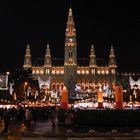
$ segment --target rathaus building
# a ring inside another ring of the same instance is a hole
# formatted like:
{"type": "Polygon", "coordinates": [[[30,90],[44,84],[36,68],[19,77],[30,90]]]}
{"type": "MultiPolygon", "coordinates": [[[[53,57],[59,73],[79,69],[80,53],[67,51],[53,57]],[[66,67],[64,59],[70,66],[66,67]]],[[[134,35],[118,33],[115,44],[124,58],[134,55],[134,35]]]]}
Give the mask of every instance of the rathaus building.
{"type": "Polygon", "coordinates": [[[98,64],[98,58],[96,58],[95,49],[93,45],[91,45],[89,56],[89,60],[88,65],[83,66],[85,65],[78,64],[77,51],[77,46],[76,31],[73,16],[72,9],[70,8],[68,13],[68,17],[66,27],[65,36],[64,51],[64,55],[63,64],[58,66],[59,65],[54,65],[53,60],[53,58],[51,58],[51,46],[47,45],[46,49],[46,53],[43,60],[43,64],[41,65],[34,63],[32,64],[30,48],[29,44],[27,47],[24,62],[23,68],[26,69],[31,69],[33,78],[37,80],[39,76],[42,80],[47,80],[49,76],[51,79],[50,88],[53,89],[59,89],[63,87],[65,84],[68,88],[68,86],[76,83],[77,84],[81,85],[83,89],[90,88],[95,88],[96,85],[100,83],[101,84],[107,84],[111,86],[115,81],[116,79],[117,68],[116,61],[116,57],[115,55],[113,46],[111,46],[109,54],[109,60],[108,65],[103,65],[98,64]]]}

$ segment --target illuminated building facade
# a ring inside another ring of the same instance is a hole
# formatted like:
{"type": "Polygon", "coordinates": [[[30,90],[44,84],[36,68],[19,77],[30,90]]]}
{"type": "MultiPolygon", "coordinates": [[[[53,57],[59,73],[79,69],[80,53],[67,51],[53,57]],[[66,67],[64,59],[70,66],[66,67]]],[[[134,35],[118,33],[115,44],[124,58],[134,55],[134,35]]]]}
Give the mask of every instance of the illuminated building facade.
{"type": "Polygon", "coordinates": [[[45,80],[49,77],[51,77],[51,89],[59,89],[63,87],[65,85],[68,87],[70,84],[75,83],[80,84],[84,89],[89,88],[95,88],[95,87],[98,83],[111,85],[115,82],[116,78],[116,69],[117,71],[116,58],[113,46],[111,46],[109,57],[109,62],[107,66],[105,65],[98,65],[98,62],[96,58],[94,47],[93,44],[91,47],[89,57],[89,64],[86,66],[80,66],[78,63],[77,52],[77,48],[76,31],[74,22],[73,17],[72,9],[70,8],[69,10],[66,29],[65,34],[64,58],[64,62],[62,66],[56,66],[52,64],[52,60],[49,45],[47,45],[46,52],[45,56],[43,60],[43,64],[41,66],[39,65],[32,65],[31,60],[30,46],[28,44],[27,47],[24,62],[23,68],[26,69],[32,69],[32,74],[35,80],[39,77],[45,80]]]}

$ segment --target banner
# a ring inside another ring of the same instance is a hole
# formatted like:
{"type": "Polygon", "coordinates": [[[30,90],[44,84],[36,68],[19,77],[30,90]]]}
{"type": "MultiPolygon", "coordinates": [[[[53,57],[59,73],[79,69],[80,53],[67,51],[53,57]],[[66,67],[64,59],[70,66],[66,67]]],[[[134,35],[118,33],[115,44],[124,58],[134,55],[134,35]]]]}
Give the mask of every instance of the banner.
{"type": "Polygon", "coordinates": [[[4,74],[0,75],[0,90],[8,90],[8,75],[2,75],[4,74]]]}
{"type": "Polygon", "coordinates": [[[51,80],[51,76],[50,75],[47,79],[46,81],[45,79],[45,81],[40,78],[42,77],[38,77],[39,88],[42,89],[40,88],[47,89],[45,88],[50,89],[51,80]]]}

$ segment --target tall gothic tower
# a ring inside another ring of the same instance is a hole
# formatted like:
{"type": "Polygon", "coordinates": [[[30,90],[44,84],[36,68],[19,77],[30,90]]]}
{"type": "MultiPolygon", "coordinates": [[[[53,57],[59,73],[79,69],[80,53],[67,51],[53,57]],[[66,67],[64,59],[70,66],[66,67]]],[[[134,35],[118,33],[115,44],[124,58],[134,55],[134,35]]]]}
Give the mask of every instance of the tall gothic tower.
{"type": "Polygon", "coordinates": [[[76,82],[77,80],[77,46],[76,37],[76,33],[73,17],[72,10],[70,7],[69,10],[67,24],[65,35],[65,52],[64,57],[65,55],[64,64],[64,82],[67,87],[69,85],[67,84],[73,81],[76,82]]]}
{"type": "Polygon", "coordinates": [[[30,47],[28,43],[26,50],[26,54],[25,55],[23,68],[26,69],[30,69],[32,65],[31,60],[30,47]]]}
{"type": "Polygon", "coordinates": [[[115,47],[111,46],[109,58],[109,65],[111,72],[111,74],[115,75],[116,73],[116,67],[117,69],[116,61],[116,57],[114,52],[114,48],[115,47]]]}

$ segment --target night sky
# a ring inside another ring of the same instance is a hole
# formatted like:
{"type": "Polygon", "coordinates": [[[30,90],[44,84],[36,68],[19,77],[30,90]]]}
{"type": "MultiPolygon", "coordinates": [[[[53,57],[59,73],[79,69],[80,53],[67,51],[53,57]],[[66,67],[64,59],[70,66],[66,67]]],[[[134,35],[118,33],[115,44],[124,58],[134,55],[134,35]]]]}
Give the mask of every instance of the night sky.
{"type": "Polygon", "coordinates": [[[59,58],[64,58],[64,45],[65,31],[68,12],[69,7],[71,3],[71,5],[73,12],[77,35],[78,51],[78,57],[83,58],[81,57],[88,58],[89,56],[90,49],[92,42],[95,46],[96,56],[99,58],[104,58],[108,61],[109,52],[111,44],[114,46],[117,59],[117,64],[119,69],[135,69],[140,70],[140,50],[139,52],[140,44],[140,11],[139,4],[134,0],[130,2],[126,0],[119,2],[110,1],[88,0],[72,0],[74,1],[66,0],[39,0],[41,1],[29,0],[2,0],[0,3],[0,68],[7,68],[22,67],[24,60],[25,50],[28,42],[30,44],[33,62],[37,57],[44,57],[46,48],[46,44],[49,43],[50,45],[52,57],[59,58]]]}

